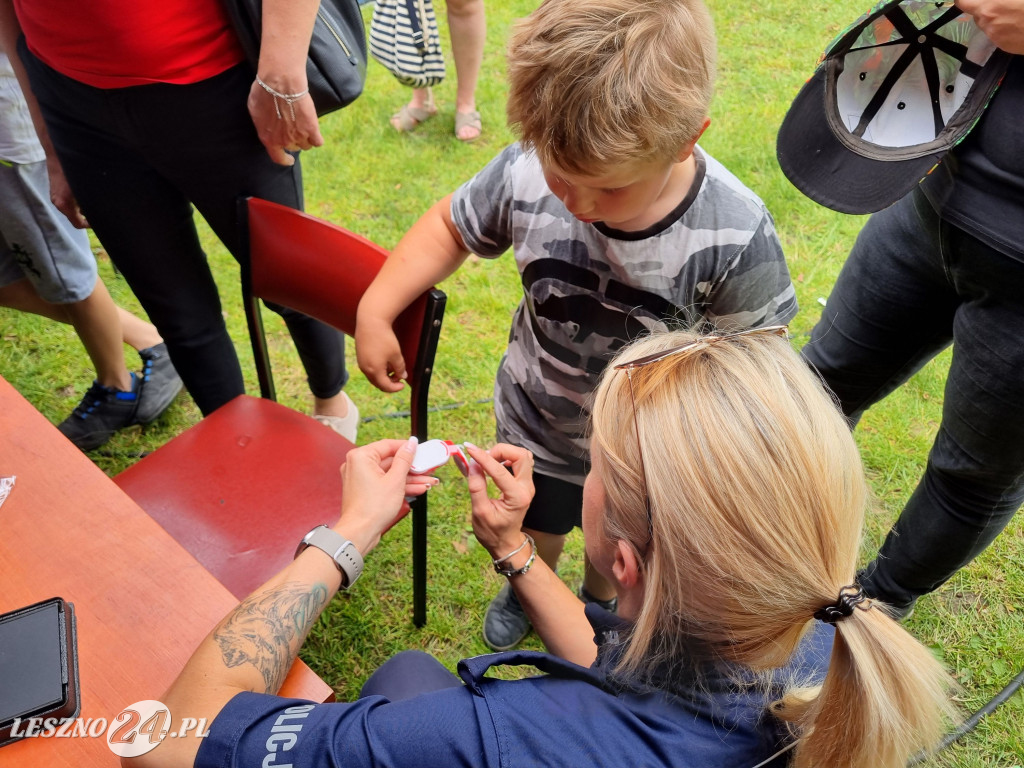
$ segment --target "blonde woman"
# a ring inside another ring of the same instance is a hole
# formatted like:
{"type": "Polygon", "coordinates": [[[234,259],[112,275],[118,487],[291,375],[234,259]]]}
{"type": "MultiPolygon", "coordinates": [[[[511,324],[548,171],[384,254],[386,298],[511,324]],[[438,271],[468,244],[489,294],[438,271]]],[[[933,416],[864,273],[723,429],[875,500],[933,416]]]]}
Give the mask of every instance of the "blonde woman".
{"type": "Polygon", "coordinates": [[[942,731],[947,677],[933,657],[877,605],[866,600],[853,580],[865,497],[861,463],[844,420],[778,327],[705,338],[680,333],[655,336],[628,348],[609,365],[600,381],[592,413],[593,469],[585,484],[583,523],[586,549],[594,565],[616,586],[618,616],[581,602],[541,560],[519,526],[532,494],[532,455],[509,445],[467,449],[476,463],[468,477],[476,536],[511,583],[550,652],[507,652],[460,661],[458,678],[422,652],[400,653],[374,672],[355,703],[311,704],[273,695],[310,627],[339,586],[356,580],[362,561],[401,508],[403,494],[422,493],[434,480],[409,474],[415,442],[384,441],[353,450],[343,470],[345,492],[341,518],[323,542],[307,537],[296,561],[246,600],[203,643],[163,700],[176,717],[207,717],[212,723],[208,739],[170,739],[137,761],[145,766],[184,765],[492,765],[681,766],[895,768],[937,741],[942,731]],[[492,666],[529,664],[544,673],[512,681],[486,675],[492,666]]]}

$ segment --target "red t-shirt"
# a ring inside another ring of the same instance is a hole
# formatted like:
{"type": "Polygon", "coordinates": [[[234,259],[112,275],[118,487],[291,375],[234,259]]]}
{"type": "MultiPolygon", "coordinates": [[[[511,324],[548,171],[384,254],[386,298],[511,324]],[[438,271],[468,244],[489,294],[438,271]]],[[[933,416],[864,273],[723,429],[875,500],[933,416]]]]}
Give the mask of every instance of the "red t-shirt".
{"type": "Polygon", "coordinates": [[[114,88],[159,82],[180,84],[197,82],[219,74],[242,60],[244,55],[220,0],[14,0],[15,9],[29,48],[41,61],[66,76],[95,87],[114,88]]]}

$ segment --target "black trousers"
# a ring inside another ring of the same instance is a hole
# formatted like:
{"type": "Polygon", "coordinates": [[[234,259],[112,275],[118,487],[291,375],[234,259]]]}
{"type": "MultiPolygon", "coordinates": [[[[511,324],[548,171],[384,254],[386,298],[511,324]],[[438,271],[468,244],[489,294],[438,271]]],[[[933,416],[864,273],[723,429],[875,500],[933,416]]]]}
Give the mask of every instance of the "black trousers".
{"type": "MultiPolygon", "coordinates": [[[[240,366],[225,324],[218,289],[199,241],[193,219],[193,204],[236,259],[241,258],[236,207],[238,197],[250,194],[299,209],[303,208],[300,163],[288,168],[272,163],[260,143],[245,104],[254,75],[245,63],[201,82],[186,85],[156,84],[99,90],[58,73],[33,56],[22,39],[18,45],[63,170],[82,211],[111,258],[166,341],[172,361],[204,416],[245,391],[240,366]]],[[[337,394],[345,384],[344,336],[331,327],[292,310],[268,305],[284,317],[304,367],[312,394],[324,398],[337,394]]]]}
{"type": "Polygon", "coordinates": [[[865,591],[905,612],[918,597],[935,589],[984,550],[1005,527],[1024,499],[1024,263],[1001,253],[939,217],[919,189],[872,217],[861,232],[803,353],[838,397],[843,410],[854,425],[866,409],[898,387],[941,350],[953,343],[952,361],[945,386],[942,419],[922,477],[876,557],[861,576],[865,591]]]}

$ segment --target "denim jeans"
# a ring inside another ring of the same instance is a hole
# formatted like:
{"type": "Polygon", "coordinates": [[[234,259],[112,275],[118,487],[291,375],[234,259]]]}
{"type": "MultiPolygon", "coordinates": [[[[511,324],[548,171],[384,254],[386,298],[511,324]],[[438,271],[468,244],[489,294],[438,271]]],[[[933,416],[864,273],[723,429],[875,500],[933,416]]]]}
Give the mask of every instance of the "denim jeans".
{"type": "Polygon", "coordinates": [[[853,426],[867,408],[894,390],[946,346],[953,345],[951,366],[945,386],[942,417],[923,476],[874,560],[861,575],[865,592],[905,611],[920,596],[934,590],[985,549],[1004,528],[1024,500],[1024,264],[988,246],[940,218],[918,189],[891,207],[873,215],[862,230],[803,353],[835,393],[853,426]]]}
{"type": "MultiPolygon", "coordinates": [[[[303,205],[300,164],[287,168],[271,162],[259,140],[245,104],[254,75],[245,63],[204,81],[185,85],[159,83],[115,89],[97,89],[60,74],[35,58],[21,40],[19,48],[69,185],[95,233],[167,343],[170,356],[182,380],[204,415],[245,391],[240,365],[223,317],[219,293],[193,223],[193,204],[236,259],[242,259],[236,203],[240,196],[253,195],[299,209],[303,205]]],[[[293,310],[267,305],[283,316],[301,358],[312,394],[326,398],[337,394],[345,384],[344,336],[333,328],[293,310]]]]}

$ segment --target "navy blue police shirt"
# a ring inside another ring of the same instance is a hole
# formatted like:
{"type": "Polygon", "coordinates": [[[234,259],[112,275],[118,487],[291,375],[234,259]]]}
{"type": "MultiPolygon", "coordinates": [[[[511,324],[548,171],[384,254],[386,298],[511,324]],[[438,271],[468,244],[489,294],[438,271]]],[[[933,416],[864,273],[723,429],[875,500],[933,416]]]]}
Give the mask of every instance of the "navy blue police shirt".
{"type": "MultiPolygon", "coordinates": [[[[586,613],[594,628],[600,652],[594,665],[588,669],[544,653],[517,650],[460,660],[457,671],[465,684],[394,702],[380,696],[369,696],[350,703],[318,704],[263,694],[241,693],[232,698],[211,725],[197,756],[195,768],[323,768],[338,766],[385,766],[418,768],[562,766],[646,766],[752,768],[789,743],[783,727],[765,709],[782,692],[784,683],[816,684],[823,680],[831,651],[833,628],[816,622],[787,667],[776,674],[768,685],[744,685],[737,676],[705,669],[694,684],[676,683],[667,690],[626,684],[609,674],[617,657],[619,632],[626,627],[621,619],[589,604],[586,613]],[[492,667],[528,665],[542,674],[511,682],[486,676],[492,667]]],[[[786,753],[770,764],[785,765],[786,753]]]]}

